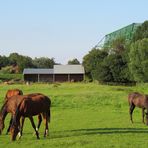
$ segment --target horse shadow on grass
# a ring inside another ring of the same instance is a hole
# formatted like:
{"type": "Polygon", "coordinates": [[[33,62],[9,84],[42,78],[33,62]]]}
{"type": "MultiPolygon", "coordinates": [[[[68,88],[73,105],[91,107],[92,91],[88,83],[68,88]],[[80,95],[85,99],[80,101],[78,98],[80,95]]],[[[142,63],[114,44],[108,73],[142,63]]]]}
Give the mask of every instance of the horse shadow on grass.
{"type": "Polygon", "coordinates": [[[51,135],[48,137],[51,139],[58,138],[71,137],[87,135],[89,136],[90,135],[105,135],[120,134],[133,134],[131,133],[136,134],[148,134],[148,129],[144,128],[91,128],[89,129],[83,129],[67,130],[63,131],[51,132],[51,135]]]}

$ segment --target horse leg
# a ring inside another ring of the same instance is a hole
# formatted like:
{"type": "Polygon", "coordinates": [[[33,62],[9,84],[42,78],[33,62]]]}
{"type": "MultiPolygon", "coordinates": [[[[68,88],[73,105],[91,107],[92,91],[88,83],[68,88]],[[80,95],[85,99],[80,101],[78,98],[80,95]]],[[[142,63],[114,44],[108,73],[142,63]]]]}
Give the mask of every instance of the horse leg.
{"type": "Polygon", "coordinates": [[[38,116],[38,125],[36,129],[38,131],[40,127],[42,121],[42,117],[40,113],[38,116]]]}
{"type": "Polygon", "coordinates": [[[146,116],[146,125],[148,125],[148,108],[146,108],[146,114],[145,112],[146,116]]]}
{"type": "MultiPolygon", "coordinates": [[[[42,117],[40,113],[38,116],[38,127],[37,125],[36,129],[38,132],[42,121],[42,117]]],[[[34,136],[36,133],[33,133],[34,136]]]]}
{"type": "Polygon", "coordinates": [[[45,128],[44,137],[48,136],[49,133],[48,128],[48,117],[49,119],[48,114],[43,114],[44,121],[45,125],[45,128]]]}
{"type": "Polygon", "coordinates": [[[21,120],[20,127],[20,136],[22,136],[23,129],[25,118],[26,117],[21,117],[20,122],[21,120]]]}
{"type": "Polygon", "coordinates": [[[11,125],[13,120],[13,116],[11,116],[11,118],[9,122],[9,126],[6,133],[7,135],[10,131],[11,125]]]}
{"type": "Polygon", "coordinates": [[[135,105],[134,104],[130,104],[130,110],[129,108],[130,118],[130,119],[133,124],[132,114],[135,107],[135,105]]]}
{"type": "Polygon", "coordinates": [[[39,138],[39,134],[37,130],[36,131],[36,127],[32,116],[28,118],[30,119],[33,129],[34,128],[37,138],[38,140],[39,138]]]}
{"type": "Polygon", "coordinates": [[[142,108],[142,121],[145,125],[144,117],[145,115],[144,110],[146,109],[142,108]]]}

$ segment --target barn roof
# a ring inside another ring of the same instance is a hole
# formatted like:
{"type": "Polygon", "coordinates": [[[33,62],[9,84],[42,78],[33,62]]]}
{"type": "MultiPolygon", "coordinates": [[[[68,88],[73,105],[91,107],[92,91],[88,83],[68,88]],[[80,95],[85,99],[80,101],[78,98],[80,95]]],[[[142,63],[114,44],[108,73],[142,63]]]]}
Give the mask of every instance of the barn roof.
{"type": "Polygon", "coordinates": [[[84,68],[82,65],[54,65],[54,68],[52,69],[48,69],[32,68],[25,68],[23,72],[23,74],[83,74],[85,73],[84,68]]]}
{"type": "Polygon", "coordinates": [[[24,68],[23,74],[53,74],[53,69],[46,69],[32,68],[26,68],[25,70],[24,68]]]}
{"type": "Polygon", "coordinates": [[[84,68],[82,65],[54,65],[54,74],[84,74],[85,73],[84,68]]]}

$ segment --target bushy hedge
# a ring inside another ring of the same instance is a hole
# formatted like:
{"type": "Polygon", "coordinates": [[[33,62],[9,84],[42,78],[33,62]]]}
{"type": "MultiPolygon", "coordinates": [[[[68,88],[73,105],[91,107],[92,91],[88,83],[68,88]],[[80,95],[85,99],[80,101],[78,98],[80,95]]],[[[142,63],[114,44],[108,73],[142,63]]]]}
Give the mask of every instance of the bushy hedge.
{"type": "Polygon", "coordinates": [[[21,74],[0,74],[0,80],[1,82],[13,80],[16,81],[22,81],[23,79],[23,75],[21,74]]]}

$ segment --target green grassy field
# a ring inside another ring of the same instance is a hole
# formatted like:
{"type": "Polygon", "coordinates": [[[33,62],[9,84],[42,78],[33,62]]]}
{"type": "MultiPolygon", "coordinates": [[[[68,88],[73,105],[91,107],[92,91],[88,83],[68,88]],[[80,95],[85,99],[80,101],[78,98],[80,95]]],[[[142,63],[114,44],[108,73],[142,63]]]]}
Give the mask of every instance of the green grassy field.
{"type": "MultiPolygon", "coordinates": [[[[22,89],[25,95],[26,94],[35,92],[39,92],[51,97],[52,102],[51,115],[51,123],[49,124],[50,130],[50,134],[48,138],[43,138],[44,128],[43,122],[40,129],[40,140],[37,140],[33,134],[34,132],[30,122],[27,118],[25,122],[23,135],[21,139],[17,141],[13,142],[10,141],[10,135],[5,135],[10,117],[9,115],[6,119],[6,125],[5,129],[0,137],[0,147],[22,147],[38,147],[36,148],[45,147],[49,147],[53,148],[58,147],[63,148],[68,147],[73,148],[77,148],[81,147],[90,148],[114,147],[129,148],[129,147],[134,148],[148,147],[148,127],[142,123],[141,109],[136,108],[133,115],[134,123],[133,125],[130,121],[129,118],[127,98],[128,93],[134,91],[138,91],[144,93],[148,93],[148,84],[140,84],[136,86],[131,87],[123,86],[114,86],[100,85],[92,83],[64,83],[59,85],[51,84],[33,84],[29,86],[25,85],[0,85],[0,105],[2,106],[3,101],[5,94],[8,89],[17,88],[22,89]]],[[[36,124],[37,122],[36,117],[34,117],[36,124]]]]}

